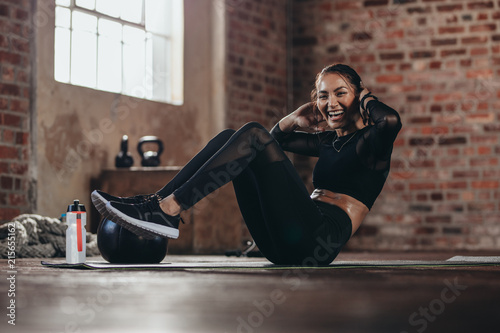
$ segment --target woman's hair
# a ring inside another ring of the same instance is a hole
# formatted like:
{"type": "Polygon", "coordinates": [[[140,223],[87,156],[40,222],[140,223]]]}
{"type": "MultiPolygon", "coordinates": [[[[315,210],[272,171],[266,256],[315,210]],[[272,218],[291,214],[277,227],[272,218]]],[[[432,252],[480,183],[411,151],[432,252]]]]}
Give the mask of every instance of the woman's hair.
{"type": "Polygon", "coordinates": [[[359,95],[363,89],[361,79],[357,72],[349,66],[342,64],[334,64],[326,67],[320,72],[317,74],[315,82],[314,88],[311,93],[311,98],[314,103],[317,98],[317,86],[320,80],[324,75],[329,74],[336,74],[340,75],[343,79],[353,87],[356,95],[359,95]]]}

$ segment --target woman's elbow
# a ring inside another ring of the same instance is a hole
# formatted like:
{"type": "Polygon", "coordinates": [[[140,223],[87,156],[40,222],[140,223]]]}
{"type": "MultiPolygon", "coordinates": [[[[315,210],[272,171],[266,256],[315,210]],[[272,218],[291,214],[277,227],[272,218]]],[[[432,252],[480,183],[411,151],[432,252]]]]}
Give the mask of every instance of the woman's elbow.
{"type": "Polygon", "coordinates": [[[385,127],[392,132],[398,133],[401,129],[402,128],[402,124],[401,119],[398,113],[394,113],[396,114],[387,115],[385,118],[385,127]]]}

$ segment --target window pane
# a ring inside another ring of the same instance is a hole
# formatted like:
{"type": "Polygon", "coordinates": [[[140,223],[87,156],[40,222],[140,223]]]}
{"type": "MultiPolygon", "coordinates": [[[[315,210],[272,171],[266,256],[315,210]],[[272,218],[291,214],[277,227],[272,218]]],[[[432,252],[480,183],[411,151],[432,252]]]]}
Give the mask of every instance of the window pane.
{"type": "Polygon", "coordinates": [[[122,40],[122,25],[119,23],[110,20],[104,19],[99,19],[99,25],[98,30],[100,35],[103,35],[111,38],[115,40],[120,41],[122,40]]]}
{"type": "Polygon", "coordinates": [[[145,34],[142,30],[126,26],[123,26],[123,38],[124,42],[123,51],[123,76],[124,74],[123,91],[126,94],[142,98],[146,97],[145,87],[144,89],[145,79],[145,34]]]}
{"type": "Polygon", "coordinates": [[[140,23],[142,22],[143,0],[124,0],[122,1],[121,10],[121,19],[136,23],[140,23]]]}
{"type": "Polygon", "coordinates": [[[76,0],[76,5],[87,9],[94,10],[95,8],[95,0],[76,0]]]}
{"type": "Polygon", "coordinates": [[[145,60],[146,74],[145,82],[146,94],[146,98],[148,99],[152,99],[153,97],[153,50],[152,35],[149,33],[147,33],[146,44],[146,56],[145,60]]]}
{"type": "Polygon", "coordinates": [[[89,87],[96,87],[96,35],[92,33],[79,31],[73,31],[72,35],[71,52],[71,83],[72,83],[89,87]]]}
{"type": "Polygon", "coordinates": [[[67,28],[70,28],[70,24],[71,22],[70,17],[71,13],[70,9],[57,6],[55,10],[56,10],[55,21],[56,26],[67,28]]]}
{"type": "Polygon", "coordinates": [[[58,81],[144,98],[160,101],[168,101],[175,104],[182,103],[183,70],[183,0],[55,0],[56,5],[55,9],[56,19],[54,52],[54,78],[58,81]],[[115,17],[110,20],[106,16],[115,17]],[[133,26],[128,21],[138,25],[133,26]]]}
{"type": "Polygon", "coordinates": [[[97,18],[94,16],[86,14],[81,12],[75,11],[73,11],[73,19],[72,23],[73,29],[74,30],[86,31],[96,33],[97,18]]]}
{"type": "Polygon", "coordinates": [[[146,26],[146,30],[154,33],[166,35],[170,34],[170,23],[168,19],[172,10],[171,6],[172,4],[172,0],[166,1],[146,0],[146,15],[145,20],[146,26]]]}
{"type": "Polygon", "coordinates": [[[147,68],[146,70],[149,77],[149,80],[152,84],[151,98],[155,100],[166,100],[170,97],[167,92],[168,88],[168,84],[167,83],[169,78],[168,65],[169,61],[170,45],[169,41],[165,38],[157,35],[153,35],[149,40],[150,45],[148,45],[151,53],[151,55],[148,59],[147,68]]]}
{"type": "Polygon", "coordinates": [[[56,5],[62,6],[66,6],[66,7],[70,6],[71,2],[71,0],[56,0],[56,5]]]}
{"type": "MultiPolygon", "coordinates": [[[[125,25],[123,27],[123,39],[124,43],[133,44],[137,44],[144,43],[146,35],[145,34],[144,30],[125,25]]],[[[144,51],[144,47],[143,45],[143,49],[144,51]]]]}
{"type": "Polygon", "coordinates": [[[62,82],[69,82],[70,76],[70,30],[56,27],[55,32],[55,46],[54,50],[55,54],[54,61],[54,74],[55,80],[62,82]]]}
{"type": "Polygon", "coordinates": [[[122,84],[122,77],[121,73],[122,67],[122,58],[121,41],[103,36],[99,36],[98,55],[98,78],[97,87],[100,89],[113,92],[121,92],[122,84]]]}
{"type": "Polygon", "coordinates": [[[169,76],[169,95],[170,93],[169,102],[176,104],[183,104],[183,89],[184,85],[183,80],[184,56],[183,52],[184,46],[184,0],[172,0],[172,15],[170,19],[172,22],[171,29],[172,29],[170,37],[171,45],[171,49],[169,67],[170,72],[169,76]]]}
{"type": "Polygon", "coordinates": [[[122,4],[121,4],[119,0],[96,0],[96,9],[97,11],[110,16],[115,17],[119,17],[120,15],[120,9],[122,4]]]}

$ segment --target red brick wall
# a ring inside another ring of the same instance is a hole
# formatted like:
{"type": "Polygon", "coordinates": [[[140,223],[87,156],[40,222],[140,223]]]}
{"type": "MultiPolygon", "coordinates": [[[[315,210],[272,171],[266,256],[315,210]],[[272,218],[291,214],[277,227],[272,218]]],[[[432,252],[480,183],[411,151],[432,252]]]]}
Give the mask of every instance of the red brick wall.
{"type": "Polygon", "coordinates": [[[287,98],[287,6],[286,0],[226,0],[227,22],[227,85],[228,101],[226,118],[228,127],[238,128],[248,121],[257,121],[269,128],[286,113],[285,109],[287,98]]]}
{"type": "MultiPolygon", "coordinates": [[[[248,121],[257,120],[269,128],[285,113],[289,93],[293,93],[293,105],[297,106],[308,100],[315,73],[325,65],[335,62],[349,63],[359,71],[368,87],[382,99],[400,112],[404,123],[404,128],[396,143],[391,174],[384,191],[364,225],[348,246],[354,249],[405,249],[498,248],[500,244],[500,102],[500,1],[399,0],[293,0],[293,17],[287,18],[287,0],[226,0],[227,26],[227,126],[236,128],[248,121]],[[293,56],[293,90],[287,91],[287,56],[293,56]],[[292,38],[287,40],[287,20],[292,23],[292,38]],[[287,42],[293,42],[292,53],[287,53],[287,42]]],[[[30,1],[0,1],[0,220],[5,221],[20,213],[31,211],[30,187],[30,93],[30,1]]]]}
{"type": "MultiPolygon", "coordinates": [[[[256,121],[269,129],[286,114],[287,98],[287,9],[287,0],[225,0],[227,38],[226,55],[227,60],[226,69],[227,102],[226,115],[226,127],[236,129],[250,121],[256,121]]],[[[247,240],[251,238],[242,218],[242,239],[247,240]]]]}
{"type": "Polygon", "coordinates": [[[325,65],[336,62],[346,63],[357,69],[366,85],[382,100],[400,112],[404,127],[395,144],[391,174],[382,194],[365,223],[348,245],[351,249],[499,249],[500,242],[500,0],[473,1],[425,0],[342,0],[295,0],[293,10],[294,102],[296,106],[307,100],[315,73],[325,65]]]}
{"type": "Polygon", "coordinates": [[[31,75],[30,64],[31,5],[30,1],[0,1],[0,222],[9,220],[21,213],[29,212],[31,208],[28,194],[30,190],[29,166],[30,154],[30,134],[29,130],[30,116],[30,98],[31,90],[30,79],[31,75]]]}

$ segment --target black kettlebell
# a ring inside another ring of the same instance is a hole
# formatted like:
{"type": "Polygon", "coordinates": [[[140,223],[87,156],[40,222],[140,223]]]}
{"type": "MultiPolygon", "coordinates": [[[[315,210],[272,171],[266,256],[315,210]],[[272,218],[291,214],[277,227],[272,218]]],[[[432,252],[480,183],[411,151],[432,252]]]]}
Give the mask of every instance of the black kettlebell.
{"type": "Polygon", "coordinates": [[[163,151],[163,143],[158,137],[154,136],[144,136],[139,140],[137,149],[139,154],[142,158],[141,165],[145,167],[154,167],[160,165],[160,156],[163,151]],[[143,152],[142,146],[147,143],[155,143],[158,147],[157,151],[149,151],[143,152]]]}
{"type": "Polygon", "coordinates": [[[110,220],[104,218],[99,225],[97,232],[97,244],[103,258],[111,263],[158,263],[162,261],[167,254],[168,239],[158,236],[152,239],[146,239],[135,234],[122,227],[110,220]]]}
{"type": "Polygon", "coordinates": [[[128,152],[128,137],[127,135],[123,135],[122,140],[120,146],[120,151],[116,157],[115,160],[115,166],[118,168],[128,168],[132,166],[134,161],[132,156],[130,152],[128,152]]]}

